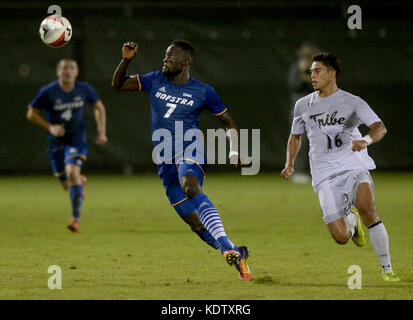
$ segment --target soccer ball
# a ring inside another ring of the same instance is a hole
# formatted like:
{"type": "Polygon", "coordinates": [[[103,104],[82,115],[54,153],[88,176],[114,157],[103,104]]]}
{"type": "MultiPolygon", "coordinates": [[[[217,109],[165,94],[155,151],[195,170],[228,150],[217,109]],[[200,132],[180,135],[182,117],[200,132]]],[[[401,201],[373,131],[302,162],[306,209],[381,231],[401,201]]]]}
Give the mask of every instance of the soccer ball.
{"type": "Polygon", "coordinates": [[[53,47],[61,47],[67,44],[71,38],[72,34],[72,28],[70,22],[65,17],[58,15],[50,15],[43,20],[40,26],[39,32],[41,40],[47,45],[53,47]]]}

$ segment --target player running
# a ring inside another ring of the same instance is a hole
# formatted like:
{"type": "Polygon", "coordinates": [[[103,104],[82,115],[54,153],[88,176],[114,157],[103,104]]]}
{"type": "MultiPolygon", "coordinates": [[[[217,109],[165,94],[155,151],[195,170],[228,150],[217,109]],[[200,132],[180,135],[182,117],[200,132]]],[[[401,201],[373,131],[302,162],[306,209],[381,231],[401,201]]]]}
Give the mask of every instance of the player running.
{"type": "Polygon", "coordinates": [[[85,176],[81,175],[81,168],[87,157],[87,148],[84,115],[84,106],[87,101],[93,106],[97,127],[96,144],[101,145],[107,143],[106,130],[106,114],[104,106],[91,85],[76,80],[79,71],[77,61],[66,58],[59,61],[57,68],[58,79],[41,88],[34,99],[28,106],[27,119],[48,131],[48,152],[54,174],[60,181],[64,189],[69,191],[72,210],[72,217],[68,228],[73,232],[80,232],[80,217],[84,193],[84,186],[87,180],[85,176]],[[42,109],[46,112],[46,119],[39,114],[42,109]]]}
{"type": "Polygon", "coordinates": [[[375,205],[373,181],[369,171],[375,169],[375,164],[372,158],[367,154],[367,147],[371,144],[379,141],[383,138],[387,131],[383,123],[365,101],[360,98],[338,88],[336,81],[341,71],[340,63],[337,57],[330,53],[322,53],[314,56],[311,71],[312,84],[315,91],[297,101],[295,105],[294,116],[291,133],[288,141],[285,167],[281,174],[285,179],[289,179],[294,173],[294,162],[300,148],[301,135],[306,131],[310,144],[309,155],[313,189],[318,195],[324,220],[331,235],[338,244],[345,244],[351,239],[358,246],[364,246],[366,242],[361,222],[368,228],[371,242],[378,256],[382,269],[382,278],[387,281],[401,281],[393,272],[390,259],[388,235],[385,226],[379,218],[375,205]],[[369,134],[363,137],[357,127],[364,122],[370,129],[369,134]]]}
{"type": "MultiPolygon", "coordinates": [[[[147,91],[150,96],[151,118],[152,133],[158,130],[168,130],[172,135],[172,155],[158,162],[158,173],[166,190],[166,194],[172,206],[180,216],[202,240],[215,249],[220,249],[227,263],[235,266],[238,271],[240,279],[244,281],[250,281],[251,273],[247,263],[249,251],[245,246],[237,247],[228,238],[217,210],[213,204],[202,191],[202,187],[207,169],[205,158],[201,145],[196,144],[195,153],[186,151],[193,146],[193,140],[187,141],[186,136],[196,136],[197,132],[199,117],[203,110],[209,110],[225,125],[230,143],[230,162],[245,164],[243,160],[239,159],[236,126],[226,107],[221,101],[215,90],[210,86],[194,79],[190,75],[190,66],[194,57],[195,50],[192,44],[184,40],[174,40],[166,50],[162,71],[151,72],[146,74],[127,75],[127,68],[138,51],[138,44],[131,42],[125,43],[122,48],[122,60],[114,73],[112,85],[116,90],[125,91],[147,91]],[[176,132],[175,128],[182,128],[182,134],[176,132]]],[[[160,142],[153,138],[155,149],[160,142]]]]}

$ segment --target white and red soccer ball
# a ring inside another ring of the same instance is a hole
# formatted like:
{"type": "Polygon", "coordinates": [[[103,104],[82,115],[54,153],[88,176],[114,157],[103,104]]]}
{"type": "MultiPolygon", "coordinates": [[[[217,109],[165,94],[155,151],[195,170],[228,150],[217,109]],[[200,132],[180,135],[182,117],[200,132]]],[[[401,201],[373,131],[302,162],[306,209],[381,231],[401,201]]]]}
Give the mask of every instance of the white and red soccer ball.
{"type": "Polygon", "coordinates": [[[39,31],[41,40],[47,45],[53,47],[61,47],[65,45],[70,41],[72,34],[72,28],[70,22],[64,17],[60,15],[51,15],[45,18],[41,23],[39,31]]]}

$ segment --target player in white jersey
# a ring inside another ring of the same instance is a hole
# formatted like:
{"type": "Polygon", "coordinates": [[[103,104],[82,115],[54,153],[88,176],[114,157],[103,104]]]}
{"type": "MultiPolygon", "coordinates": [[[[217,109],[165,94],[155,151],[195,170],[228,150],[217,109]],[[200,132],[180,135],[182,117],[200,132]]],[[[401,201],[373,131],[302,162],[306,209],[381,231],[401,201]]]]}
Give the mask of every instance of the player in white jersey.
{"type": "Polygon", "coordinates": [[[287,159],[281,176],[288,180],[294,173],[294,162],[300,148],[302,134],[306,133],[310,144],[309,155],[313,189],[318,195],[324,220],[333,239],[340,244],[346,244],[351,238],[357,246],[364,246],[366,242],[361,222],[368,228],[371,242],[377,254],[382,266],[382,278],[387,281],[397,281],[401,280],[393,272],[390,259],[388,234],[384,225],[380,220],[375,205],[373,181],[368,170],[375,169],[375,163],[367,152],[368,145],[378,142],[383,138],[387,131],[382,121],[364,100],[338,88],[336,80],[341,71],[340,63],[337,57],[330,53],[322,53],[314,56],[311,71],[312,86],[316,91],[296,101],[293,124],[287,146],[287,159]],[[363,137],[357,127],[361,124],[366,124],[370,128],[369,134],[363,137]]]}

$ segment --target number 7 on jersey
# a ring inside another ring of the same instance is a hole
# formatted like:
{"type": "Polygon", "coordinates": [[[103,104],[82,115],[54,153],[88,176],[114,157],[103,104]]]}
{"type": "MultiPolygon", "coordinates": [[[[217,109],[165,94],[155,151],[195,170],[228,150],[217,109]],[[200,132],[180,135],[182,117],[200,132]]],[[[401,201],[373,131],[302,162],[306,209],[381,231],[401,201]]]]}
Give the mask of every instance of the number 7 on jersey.
{"type": "Polygon", "coordinates": [[[169,118],[170,116],[173,112],[177,106],[177,104],[170,103],[166,103],[166,107],[168,107],[169,108],[167,112],[165,113],[164,118],[169,118]]]}

